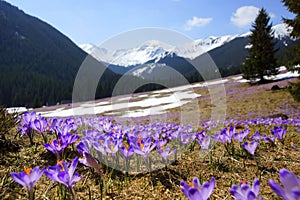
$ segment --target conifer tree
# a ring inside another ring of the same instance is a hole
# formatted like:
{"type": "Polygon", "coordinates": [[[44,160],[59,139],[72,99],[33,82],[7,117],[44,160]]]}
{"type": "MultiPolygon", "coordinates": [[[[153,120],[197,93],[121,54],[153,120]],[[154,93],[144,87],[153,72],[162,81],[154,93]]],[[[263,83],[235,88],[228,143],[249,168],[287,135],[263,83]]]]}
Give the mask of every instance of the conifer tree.
{"type": "MultiPolygon", "coordinates": [[[[293,29],[291,33],[291,36],[297,39],[298,39],[298,41],[295,46],[293,46],[292,50],[294,54],[294,56],[292,60],[291,60],[289,64],[293,67],[300,64],[300,40],[299,42],[300,36],[300,1],[298,0],[282,0],[283,4],[287,7],[289,11],[295,14],[295,18],[293,19],[289,19],[283,18],[283,21],[290,26],[294,28],[293,29]]],[[[292,88],[291,87],[290,92],[294,98],[298,101],[300,101],[300,83],[296,83],[298,84],[291,84],[292,88]]],[[[300,68],[298,68],[298,72],[300,73],[300,68]]]]}
{"type": "Polygon", "coordinates": [[[271,20],[266,11],[263,7],[259,12],[259,13],[253,24],[249,41],[251,48],[249,49],[249,53],[246,59],[242,70],[244,78],[249,79],[249,80],[259,78],[260,82],[264,82],[264,75],[272,75],[277,73],[276,71],[277,63],[274,55],[276,51],[274,47],[275,47],[275,43],[273,41],[272,24],[268,22],[271,20]]]}
{"type": "MultiPolygon", "coordinates": [[[[290,35],[296,39],[300,39],[300,4],[299,0],[282,0],[283,4],[287,7],[289,11],[295,14],[295,18],[293,19],[291,19],[283,18],[283,21],[291,27],[293,27],[293,29],[290,35]]],[[[294,65],[300,64],[300,42],[298,42],[297,45],[294,46],[292,50],[293,50],[295,56],[294,57],[289,64],[294,65]]]]}

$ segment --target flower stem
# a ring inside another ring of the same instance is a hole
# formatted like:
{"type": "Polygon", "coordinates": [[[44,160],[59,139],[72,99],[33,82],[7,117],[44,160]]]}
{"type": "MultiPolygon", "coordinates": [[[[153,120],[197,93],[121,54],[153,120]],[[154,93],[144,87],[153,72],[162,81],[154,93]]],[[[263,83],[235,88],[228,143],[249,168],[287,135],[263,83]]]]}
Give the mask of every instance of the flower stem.
{"type": "Polygon", "coordinates": [[[72,187],[70,187],[68,188],[72,196],[72,200],[76,200],[76,196],[74,190],[73,191],[72,187]]]}

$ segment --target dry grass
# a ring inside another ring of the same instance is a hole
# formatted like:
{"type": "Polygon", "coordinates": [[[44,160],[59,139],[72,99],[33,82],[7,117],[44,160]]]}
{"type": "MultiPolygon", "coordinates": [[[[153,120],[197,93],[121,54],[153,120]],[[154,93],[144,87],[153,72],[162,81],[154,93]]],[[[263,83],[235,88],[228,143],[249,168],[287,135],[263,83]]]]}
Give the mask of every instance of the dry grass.
{"type": "MultiPolygon", "coordinates": [[[[213,175],[216,180],[216,187],[211,199],[233,199],[230,195],[229,190],[232,184],[238,184],[240,180],[247,180],[252,183],[255,177],[261,180],[261,189],[260,194],[266,199],[276,199],[268,184],[269,178],[278,181],[280,169],[286,168],[300,176],[300,156],[299,149],[290,148],[290,141],[294,141],[295,145],[300,147],[300,137],[295,128],[289,125],[284,145],[280,143],[273,145],[260,142],[255,157],[250,156],[243,151],[238,143],[234,143],[236,155],[228,155],[223,145],[217,143],[210,152],[200,151],[198,145],[191,152],[188,148],[185,154],[175,162],[165,168],[146,174],[129,175],[127,178],[124,173],[102,166],[103,176],[98,175],[89,168],[79,164],[77,169],[83,177],[74,187],[79,200],[80,199],[186,199],[181,192],[179,184],[182,180],[190,182],[195,175],[202,181],[208,181],[213,175]],[[100,187],[101,182],[105,184],[101,196],[100,187]]],[[[263,87],[259,86],[253,86],[249,89],[248,85],[236,84],[224,85],[227,93],[227,118],[241,120],[260,117],[266,117],[277,114],[284,114],[291,118],[299,115],[300,105],[293,101],[287,90],[273,91],[269,90],[271,84],[263,87]]],[[[0,199],[27,199],[27,191],[12,180],[9,173],[14,171],[19,172],[25,167],[44,166],[50,166],[56,163],[55,157],[42,146],[42,138],[39,136],[35,138],[36,145],[30,146],[28,138],[14,137],[17,129],[13,128],[6,135],[7,141],[13,141],[7,146],[0,146],[0,199]]],[[[36,186],[36,199],[64,199],[57,184],[43,176],[36,186]]],[[[208,95],[208,91],[204,89],[197,92],[203,95],[198,99],[202,120],[209,119],[209,114],[213,106],[208,95]]],[[[267,134],[267,129],[261,126],[250,127],[251,134],[258,130],[267,134]]],[[[78,154],[70,147],[67,152],[68,157],[73,158],[78,154]]],[[[187,109],[192,113],[194,104],[187,104],[181,109],[187,109]]],[[[171,112],[179,112],[175,108],[171,112]]]]}

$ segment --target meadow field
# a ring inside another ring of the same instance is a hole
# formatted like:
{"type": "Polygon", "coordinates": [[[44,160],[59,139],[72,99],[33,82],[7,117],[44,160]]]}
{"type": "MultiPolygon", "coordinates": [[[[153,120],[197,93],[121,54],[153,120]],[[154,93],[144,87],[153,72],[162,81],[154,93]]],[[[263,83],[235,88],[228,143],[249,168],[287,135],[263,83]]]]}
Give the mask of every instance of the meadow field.
{"type": "MultiPolygon", "coordinates": [[[[281,169],[286,169],[298,176],[300,172],[300,156],[299,152],[300,144],[300,103],[293,100],[288,91],[288,82],[296,82],[296,78],[286,79],[261,85],[250,85],[244,82],[235,81],[234,77],[223,84],[226,92],[226,118],[222,121],[215,121],[211,119],[211,113],[215,106],[212,102],[209,89],[205,87],[193,87],[195,93],[200,95],[179,107],[167,108],[162,121],[159,113],[154,117],[142,116],[136,118],[122,117],[123,121],[118,121],[113,118],[113,114],[107,112],[91,117],[71,116],[67,117],[42,117],[50,112],[51,108],[33,110],[17,117],[18,122],[2,128],[0,152],[0,199],[28,199],[29,195],[27,189],[14,181],[11,172],[19,173],[25,170],[29,176],[36,166],[46,171],[34,186],[34,193],[35,199],[140,199],[187,199],[181,190],[183,182],[192,183],[194,177],[198,178],[201,184],[215,178],[215,187],[209,199],[234,199],[230,191],[233,184],[240,185],[240,181],[246,181],[251,185],[256,177],[260,183],[259,195],[265,199],[280,199],[270,186],[269,180],[274,180],[280,184],[279,173],[281,169]],[[52,174],[65,172],[69,170],[76,174],[69,173],[69,178],[63,177],[65,181],[57,181],[61,176],[52,174]],[[184,124],[180,117],[183,111],[186,113],[184,124]],[[199,116],[195,116],[195,104],[199,109],[199,116]],[[276,91],[270,88],[275,85],[279,85],[276,91]],[[188,120],[193,122],[189,127],[188,120]],[[256,144],[255,149],[251,144],[256,144]],[[43,115],[34,114],[36,112],[43,115]]],[[[10,119],[11,115],[2,113],[5,119],[10,119]]],[[[130,109],[141,109],[141,107],[131,107],[130,109]]],[[[134,98],[133,103],[138,100],[134,98]]],[[[166,93],[159,93],[166,96],[166,93]]]]}

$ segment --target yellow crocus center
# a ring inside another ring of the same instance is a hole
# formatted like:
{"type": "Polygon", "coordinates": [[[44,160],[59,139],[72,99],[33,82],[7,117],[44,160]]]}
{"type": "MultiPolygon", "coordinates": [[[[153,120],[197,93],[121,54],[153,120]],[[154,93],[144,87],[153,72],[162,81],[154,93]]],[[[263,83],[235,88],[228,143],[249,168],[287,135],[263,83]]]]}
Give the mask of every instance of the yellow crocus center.
{"type": "Polygon", "coordinates": [[[241,184],[243,185],[247,184],[247,181],[246,180],[242,180],[241,184]]]}
{"type": "Polygon", "coordinates": [[[114,147],[113,142],[110,142],[110,150],[113,151],[114,149],[114,147]]]}
{"type": "Polygon", "coordinates": [[[144,144],[142,143],[142,139],[139,138],[138,140],[138,144],[139,144],[141,149],[144,149],[144,144]]]}
{"type": "Polygon", "coordinates": [[[128,152],[129,146],[128,145],[125,145],[125,148],[128,152]]]}
{"type": "Polygon", "coordinates": [[[49,120],[47,123],[47,128],[46,126],[47,130],[51,130],[50,129],[51,122],[49,120]]]}
{"type": "Polygon", "coordinates": [[[63,161],[61,160],[57,160],[57,164],[58,164],[62,167],[61,171],[64,171],[63,161]]]}
{"type": "Polygon", "coordinates": [[[25,173],[26,173],[29,177],[32,170],[32,168],[24,168],[25,173]]]}

